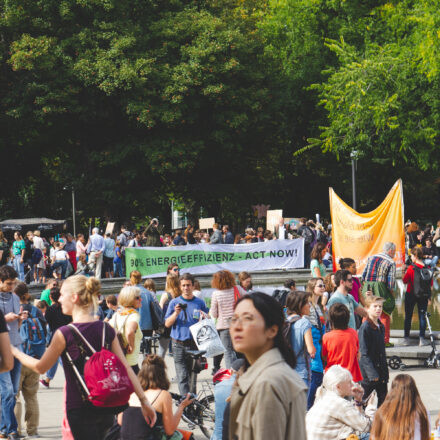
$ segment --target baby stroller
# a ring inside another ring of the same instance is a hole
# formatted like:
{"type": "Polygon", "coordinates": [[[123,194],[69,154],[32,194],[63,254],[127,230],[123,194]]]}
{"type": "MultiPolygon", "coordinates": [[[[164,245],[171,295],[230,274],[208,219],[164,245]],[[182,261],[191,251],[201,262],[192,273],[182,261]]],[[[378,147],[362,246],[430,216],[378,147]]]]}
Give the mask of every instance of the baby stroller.
{"type": "MultiPolygon", "coordinates": [[[[424,360],[423,367],[428,368],[440,368],[440,355],[437,349],[431,327],[429,318],[431,314],[425,310],[425,314],[430,341],[432,349],[428,357],[424,360]]],[[[388,360],[388,364],[391,369],[398,370],[396,369],[404,370],[409,367],[405,364],[399,356],[393,356],[388,360]]]]}

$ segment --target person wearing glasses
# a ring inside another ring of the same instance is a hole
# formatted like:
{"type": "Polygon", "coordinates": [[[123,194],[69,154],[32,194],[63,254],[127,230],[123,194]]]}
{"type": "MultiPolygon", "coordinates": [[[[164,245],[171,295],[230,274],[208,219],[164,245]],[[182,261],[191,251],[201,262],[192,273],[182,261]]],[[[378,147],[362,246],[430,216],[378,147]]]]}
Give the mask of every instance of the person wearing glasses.
{"type": "Polygon", "coordinates": [[[341,303],[345,305],[348,309],[350,313],[350,317],[348,327],[352,328],[356,330],[355,313],[356,313],[362,317],[367,317],[367,313],[363,307],[358,304],[351,294],[348,294],[352,288],[353,284],[353,276],[350,271],[346,270],[340,270],[335,273],[335,282],[337,289],[333,294],[327,304],[327,308],[330,309],[331,306],[336,303],[341,303]]]}
{"type": "Polygon", "coordinates": [[[178,264],[176,263],[172,263],[168,266],[167,271],[167,276],[170,275],[179,277],[180,275],[180,269],[178,264]]]}
{"type": "Polygon", "coordinates": [[[142,302],[140,289],[135,286],[127,286],[122,288],[118,296],[118,303],[121,308],[114,314],[109,323],[115,330],[117,334],[121,332],[123,341],[121,345],[124,351],[126,359],[128,363],[137,375],[139,371],[138,361],[142,336],[142,332],[140,328],[140,314],[138,311],[141,307],[142,302]]]}
{"type": "Polygon", "coordinates": [[[289,439],[306,440],[305,420],[306,406],[306,385],[295,370],[295,356],[283,335],[284,315],[281,305],[273,298],[265,293],[256,292],[251,295],[244,295],[238,301],[230,322],[230,331],[234,350],[243,354],[246,362],[239,372],[231,394],[229,421],[229,438],[244,440],[253,440],[274,439],[285,440],[289,439]]]}

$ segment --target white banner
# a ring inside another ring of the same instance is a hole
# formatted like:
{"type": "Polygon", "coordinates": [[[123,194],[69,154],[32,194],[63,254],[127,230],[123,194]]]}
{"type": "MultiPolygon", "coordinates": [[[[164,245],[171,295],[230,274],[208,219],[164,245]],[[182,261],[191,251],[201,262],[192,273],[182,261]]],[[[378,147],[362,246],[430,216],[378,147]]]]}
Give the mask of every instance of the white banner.
{"type": "Polygon", "coordinates": [[[302,238],[293,240],[272,240],[265,242],[249,244],[202,244],[168,247],[151,247],[125,248],[127,275],[133,270],[138,270],[144,277],[149,276],[159,277],[166,275],[166,270],[169,264],[174,263],[179,264],[181,274],[187,272],[194,274],[211,273],[226,269],[236,273],[243,271],[255,271],[273,269],[285,269],[302,268],[304,260],[304,240],[302,238]]]}

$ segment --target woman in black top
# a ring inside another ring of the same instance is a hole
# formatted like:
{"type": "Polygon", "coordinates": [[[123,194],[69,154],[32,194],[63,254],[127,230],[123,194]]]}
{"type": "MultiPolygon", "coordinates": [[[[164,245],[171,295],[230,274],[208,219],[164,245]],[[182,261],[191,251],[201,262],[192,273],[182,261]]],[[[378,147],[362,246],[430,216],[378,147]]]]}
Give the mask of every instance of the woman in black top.
{"type": "Polygon", "coordinates": [[[118,422],[121,426],[121,440],[143,440],[148,438],[152,435],[152,430],[163,433],[173,440],[182,437],[178,432],[174,438],[174,434],[179,424],[184,408],[189,405],[192,401],[188,395],[180,404],[174,414],[173,411],[173,403],[171,395],[168,391],[170,384],[166,371],[166,366],[163,358],[158,355],[150,354],[144,360],[140,371],[138,377],[147,398],[151,403],[157,414],[157,421],[152,429],[148,426],[142,414],[140,406],[135,394],[133,394],[129,402],[129,407],[123,413],[118,416],[118,422]]]}

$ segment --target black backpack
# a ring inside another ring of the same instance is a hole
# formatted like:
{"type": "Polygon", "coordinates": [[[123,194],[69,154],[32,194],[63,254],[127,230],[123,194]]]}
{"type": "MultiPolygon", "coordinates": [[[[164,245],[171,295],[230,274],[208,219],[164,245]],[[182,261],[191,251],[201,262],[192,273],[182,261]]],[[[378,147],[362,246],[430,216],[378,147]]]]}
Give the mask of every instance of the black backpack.
{"type": "Polygon", "coordinates": [[[297,315],[292,318],[286,320],[283,327],[283,335],[285,340],[289,346],[293,349],[292,344],[291,346],[291,341],[290,334],[291,336],[292,327],[294,323],[301,319],[301,317],[297,315]]]}
{"type": "Polygon", "coordinates": [[[418,299],[431,299],[431,286],[433,278],[433,271],[427,267],[421,268],[413,264],[414,275],[413,292],[414,296],[418,299]]]}
{"type": "Polygon", "coordinates": [[[282,307],[285,307],[288,293],[291,291],[284,289],[281,290],[277,289],[272,293],[272,297],[278,301],[282,307]]]}

